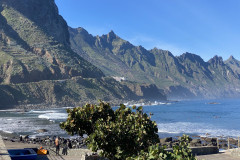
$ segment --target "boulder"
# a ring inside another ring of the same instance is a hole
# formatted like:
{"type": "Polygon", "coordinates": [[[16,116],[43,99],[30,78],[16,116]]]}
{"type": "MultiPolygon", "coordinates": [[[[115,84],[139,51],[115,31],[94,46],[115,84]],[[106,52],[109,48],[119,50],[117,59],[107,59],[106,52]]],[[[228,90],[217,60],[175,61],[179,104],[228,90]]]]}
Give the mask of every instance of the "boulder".
{"type": "Polygon", "coordinates": [[[28,139],[29,137],[29,135],[23,135],[22,138],[24,139],[28,139]]]}
{"type": "Polygon", "coordinates": [[[168,137],[160,139],[160,143],[163,144],[165,144],[167,142],[172,142],[172,137],[168,137]]]}
{"type": "Polygon", "coordinates": [[[199,139],[194,139],[190,142],[193,143],[201,143],[201,140],[199,139]]]}
{"type": "Polygon", "coordinates": [[[40,129],[36,131],[39,133],[49,132],[47,131],[49,130],[44,129],[40,129]]]}

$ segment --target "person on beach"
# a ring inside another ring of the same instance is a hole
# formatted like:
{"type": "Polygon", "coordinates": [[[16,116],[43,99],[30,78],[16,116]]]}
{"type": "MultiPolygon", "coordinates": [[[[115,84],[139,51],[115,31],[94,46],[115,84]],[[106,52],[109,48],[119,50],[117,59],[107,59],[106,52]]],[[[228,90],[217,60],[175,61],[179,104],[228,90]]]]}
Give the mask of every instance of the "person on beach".
{"type": "Polygon", "coordinates": [[[21,135],[19,140],[20,140],[21,143],[23,140],[22,136],[21,135]]]}
{"type": "Polygon", "coordinates": [[[59,140],[58,136],[55,140],[56,154],[57,155],[59,155],[60,146],[59,144],[59,140]]]}
{"type": "Polygon", "coordinates": [[[72,145],[71,140],[68,140],[68,148],[71,149],[72,149],[72,145]]]}
{"type": "Polygon", "coordinates": [[[63,155],[67,155],[68,143],[69,142],[65,139],[63,143],[63,148],[62,153],[63,155]]]}

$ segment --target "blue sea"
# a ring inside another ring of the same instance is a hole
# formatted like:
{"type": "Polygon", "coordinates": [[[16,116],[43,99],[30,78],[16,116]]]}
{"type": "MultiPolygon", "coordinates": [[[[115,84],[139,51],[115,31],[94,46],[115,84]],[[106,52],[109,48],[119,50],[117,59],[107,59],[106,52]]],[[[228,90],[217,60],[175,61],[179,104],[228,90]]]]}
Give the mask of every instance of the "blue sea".
{"type": "MultiPolygon", "coordinates": [[[[183,134],[187,134],[193,136],[227,137],[236,137],[240,136],[240,100],[200,100],[196,101],[183,101],[164,103],[154,103],[151,105],[146,105],[142,104],[144,109],[144,112],[149,113],[153,113],[152,120],[156,121],[158,125],[159,133],[159,137],[180,136],[183,134]]],[[[25,135],[27,134],[33,137],[38,136],[55,135],[59,135],[66,136],[66,133],[59,128],[59,123],[63,121],[67,118],[66,108],[56,108],[58,109],[40,110],[33,110],[26,112],[20,112],[13,110],[0,110],[0,130],[8,133],[12,133],[20,135],[25,135]],[[46,129],[49,131],[45,133],[39,133],[36,131],[40,129],[46,129]]]]}

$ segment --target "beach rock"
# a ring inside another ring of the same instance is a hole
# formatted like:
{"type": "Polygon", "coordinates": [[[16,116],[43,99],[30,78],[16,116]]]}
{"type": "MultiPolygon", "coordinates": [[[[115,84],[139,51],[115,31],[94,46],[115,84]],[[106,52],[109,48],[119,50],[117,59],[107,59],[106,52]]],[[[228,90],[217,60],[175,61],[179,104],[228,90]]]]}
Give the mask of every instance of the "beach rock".
{"type": "Polygon", "coordinates": [[[47,132],[49,131],[46,129],[41,129],[37,130],[38,133],[42,133],[47,132]]]}
{"type": "Polygon", "coordinates": [[[190,142],[190,146],[194,147],[201,146],[201,140],[199,139],[194,139],[190,142]]]}
{"type": "Polygon", "coordinates": [[[201,143],[201,140],[199,139],[194,139],[190,142],[193,143],[201,143]]]}
{"type": "Polygon", "coordinates": [[[207,146],[208,145],[205,141],[202,145],[203,146],[207,146]]]}
{"type": "Polygon", "coordinates": [[[204,138],[203,140],[207,142],[215,142],[216,143],[217,142],[217,138],[204,138]]]}
{"type": "Polygon", "coordinates": [[[168,137],[166,138],[160,139],[160,142],[161,144],[165,144],[167,142],[172,142],[172,137],[168,137]]]}
{"type": "Polygon", "coordinates": [[[22,138],[24,139],[28,139],[29,137],[29,135],[23,135],[22,138]]]}
{"type": "Polygon", "coordinates": [[[221,144],[220,143],[219,148],[224,149],[228,149],[228,145],[226,144],[221,144]]]}
{"type": "Polygon", "coordinates": [[[172,142],[166,142],[167,149],[168,148],[172,148],[172,142]]]}
{"type": "Polygon", "coordinates": [[[217,143],[215,142],[211,142],[210,144],[209,142],[207,146],[217,146],[217,143]]]}
{"type": "Polygon", "coordinates": [[[230,144],[235,145],[239,144],[238,143],[238,140],[231,138],[229,138],[229,140],[230,144]]]}
{"type": "Polygon", "coordinates": [[[216,143],[217,143],[217,138],[212,138],[211,142],[216,143]]]}

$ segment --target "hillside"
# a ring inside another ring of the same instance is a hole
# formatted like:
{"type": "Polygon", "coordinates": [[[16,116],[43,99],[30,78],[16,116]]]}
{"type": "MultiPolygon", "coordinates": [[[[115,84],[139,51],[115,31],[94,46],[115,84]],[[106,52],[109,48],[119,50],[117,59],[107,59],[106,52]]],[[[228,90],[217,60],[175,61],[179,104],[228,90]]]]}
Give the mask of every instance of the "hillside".
{"type": "Polygon", "coordinates": [[[169,98],[233,98],[240,97],[240,85],[239,74],[240,72],[239,61],[231,59],[225,62],[224,62],[221,57],[215,56],[206,63],[200,56],[190,53],[185,53],[180,56],[174,56],[171,52],[155,48],[151,50],[147,50],[141,46],[135,46],[129,42],[120,38],[112,31],[106,35],[98,36],[93,36],[84,29],[82,28],[69,28],[70,36],[70,41],[72,49],[85,59],[97,66],[107,75],[112,76],[120,76],[132,81],[143,83],[155,84],[167,94],[169,98]]]}
{"type": "MultiPolygon", "coordinates": [[[[128,100],[133,99],[135,100],[144,99],[144,96],[139,95],[125,85],[118,82],[111,78],[107,78],[103,72],[95,66],[90,63],[73,51],[70,46],[70,38],[67,24],[63,18],[59,15],[57,6],[53,0],[1,0],[0,3],[0,88],[0,106],[28,104],[38,104],[38,103],[70,105],[76,104],[81,101],[88,101],[100,99],[109,100],[128,100]]],[[[165,96],[156,91],[157,99],[165,99],[165,96]]]]}

